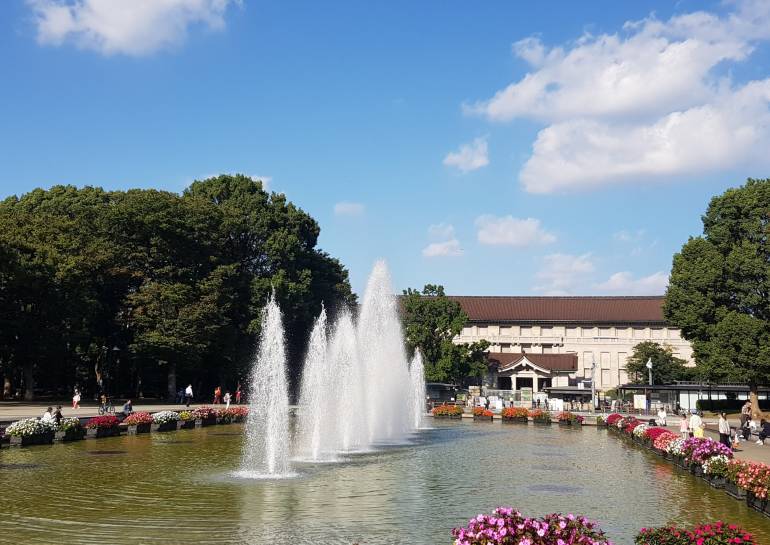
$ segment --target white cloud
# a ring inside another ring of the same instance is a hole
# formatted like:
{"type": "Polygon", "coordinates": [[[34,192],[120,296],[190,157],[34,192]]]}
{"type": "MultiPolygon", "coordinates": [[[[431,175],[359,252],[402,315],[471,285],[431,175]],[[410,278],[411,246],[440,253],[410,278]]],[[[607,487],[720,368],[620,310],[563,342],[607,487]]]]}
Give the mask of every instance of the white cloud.
{"type": "Polygon", "coordinates": [[[645,229],[640,229],[633,231],[623,229],[612,234],[613,239],[619,242],[629,243],[641,240],[645,234],[645,229]]]}
{"type": "Polygon", "coordinates": [[[230,4],[241,4],[239,0],[26,0],[34,13],[37,30],[37,39],[40,44],[58,46],[70,41],[80,48],[94,50],[104,55],[121,54],[140,56],[150,54],[160,49],[176,46],[184,42],[190,26],[199,25],[212,30],[222,30],[225,26],[224,16],[230,4]]]}
{"type": "Polygon", "coordinates": [[[514,43],[514,53],[528,63],[532,70],[518,81],[495,94],[491,99],[466,106],[466,110],[496,121],[529,118],[546,123],[534,142],[532,154],[518,175],[525,189],[534,193],[565,192],[640,179],[650,180],[713,171],[723,171],[746,163],[770,164],[761,152],[770,142],[770,79],[762,79],[739,85],[723,74],[723,67],[748,59],[757,41],[770,39],[770,2],[748,1],[737,2],[735,11],[723,17],[705,12],[689,13],[662,22],[654,17],[626,24],[620,33],[610,35],[586,36],[562,47],[548,47],[535,37],[514,43]]]}
{"type": "Polygon", "coordinates": [[[445,223],[441,223],[437,224],[429,225],[428,231],[429,237],[433,239],[438,239],[440,240],[454,237],[455,231],[453,225],[445,223]]]}
{"type": "Polygon", "coordinates": [[[441,242],[434,242],[427,245],[422,251],[422,255],[425,257],[454,257],[463,255],[463,251],[458,240],[454,238],[449,240],[441,242]]]}
{"type": "Polygon", "coordinates": [[[557,253],[544,256],[543,265],[536,275],[537,284],[532,288],[537,292],[541,292],[547,295],[562,295],[571,294],[574,290],[578,290],[587,283],[588,279],[595,269],[590,254],[574,255],[557,253]]]}
{"type": "Polygon", "coordinates": [[[607,281],[596,285],[597,290],[606,293],[617,293],[629,295],[658,295],[664,293],[668,284],[668,275],[661,271],[655,273],[644,277],[636,278],[628,271],[613,273],[607,281]]]}
{"type": "Polygon", "coordinates": [[[475,138],[472,143],[461,145],[459,151],[448,153],[443,161],[444,165],[457,168],[463,173],[465,173],[479,169],[489,164],[487,139],[483,137],[475,138]]]}
{"type": "Polygon", "coordinates": [[[362,203],[342,201],[335,204],[334,207],[334,212],[336,216],[362,216],[365,211],[365,207],[362,203]]]}
{"type": "Polygon", "coordinates": [[[491,215],[482,215],[476,219],[477,235],[479,243],[487,245],[506,245],[518,247],[549,244],[556,241],[556,237],[542,228],[540,220],[533,218],[520,219],[510,216],[498,217],[491,215]]]}

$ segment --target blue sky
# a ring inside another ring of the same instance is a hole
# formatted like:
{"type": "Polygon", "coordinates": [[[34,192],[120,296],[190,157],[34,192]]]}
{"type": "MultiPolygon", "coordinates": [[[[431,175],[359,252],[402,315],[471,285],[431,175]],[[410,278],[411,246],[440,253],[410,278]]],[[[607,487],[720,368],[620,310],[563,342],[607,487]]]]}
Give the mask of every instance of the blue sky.
{"type": "Polygon", "coordinates": [[[28,0],[0,2],[0,196],[63,183],[111,188],[154,187],[180,192],[191,180],[227,171],[269,178],[270,189],[284,193],[321,222],[321,246],[349,266],[354,289],[361,291],[375,258],[388,260],[397,290],[440,282],[453,294],[618,294],[663,293],[673,254],[690,236],[701,233],[700,217],[712,196],[751,177],[768,177],[770,79],[770,7],[768,2],[466,2],[462,1],[314,2],[199,0],[28,0]]]}

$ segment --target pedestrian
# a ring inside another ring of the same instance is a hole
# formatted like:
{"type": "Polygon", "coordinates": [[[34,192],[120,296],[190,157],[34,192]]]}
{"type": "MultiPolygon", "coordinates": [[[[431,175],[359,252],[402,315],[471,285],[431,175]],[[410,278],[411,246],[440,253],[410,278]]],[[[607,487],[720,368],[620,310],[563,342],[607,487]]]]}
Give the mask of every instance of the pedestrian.
{"type": "Polygon", "coordinates": [[[76,386],[74,389],[74,393],[72,399],[73,410],[74,409],[79,409],[79,403],[81,399],[81,395],[79,390],[76,386]]]}
{"type": "Polygon", "coordinates": [[[239,405],[241,402],[241,395],[242,397],[241,386],[239,382],[235,393],[235,403],[239,405]]]}
{"type": "Polygon", "coordinates": [[[191,402],[193,398],[193,391],[192,386],[190,383],[185,390],[185,396],[186,406],[189,407],[191,402]]]}
{"type": "Polygon", "coordinates": [[[687,439],[689,436],[689,422],[685,412],[680,415],[680,432],[682,439],[687,439]]]}
{"type": "Polygon", "coordinates": [[[751,408],[752,408],[750,400],[747,400],[744,404],[741,409],[741,413],[740,417],[741,421],[741,428],[745,427],[746,422],[751,419],[751,408]]]}
{"type": "Polygon", "coordinates": [[[123,406],[122,411],[123,414],[125,418],[126,417],[133,413],[132,400],[128,399],[123,406]]]}
{"type": "Polygon", "coordinates": [[[222,391],[220,386],[217,386],[214,392],[214,397],[213,404],[221,404],[222,395],[222,391]]]}
{"type": "Polygon", "coordinates": [[[46,423],[51,423],[54,421],[53,414],[53,410],[51,406],[49,406],[45,412],[43,414],[41,420],[46,423]]]}
{"type": "Polygon", "coordinates": [[[178,391],[177,390],[176,402],[179,404],[184,404],[185,392],[184,388],[180,387],[178,391]]]}
{"type": "Polygon", "coordinates": [[[758,437],[757,444],[763,445],[765,440],[770,434],[770,422],[766,421],[765,419],[761,419],[760,422],[758,437]]]}
{"type": "Polygon", "coordinates": [[[658,410],[656,424],[659,426],[665,427],[667,425],[666,421],[667,417],[667,414],[664,407],[662,405],[658,410]]]}
{"type": "Polygon", "coordinates": [[[696,410],[692,415],[690,419],[689,425],[692,436],[699,438],[704,438],[704,424],[702,419],[696,410]]]}
{"type": "Polygon", "coordinates": [[[229,391],[227,391],[224,396],[224,401],[226,405],[226,410],[229,409],[230,404],[231,400],[231,395],[229,391]]]}
{"type": "Polygon", "coordinates": [[[729,423],[725,412],[721,412],[719,419],[718,427],[720,442],[729,448],[731,447],[730,438],[730,434],[731,432],[729,423]]]}
{"type": "Polygon", "coordinates": [[[53,417],[57,427],[57,429],[63,417],[62,413],[62,409],[61,405],[57,405],[56,411],[54,412],[53,417]]]}

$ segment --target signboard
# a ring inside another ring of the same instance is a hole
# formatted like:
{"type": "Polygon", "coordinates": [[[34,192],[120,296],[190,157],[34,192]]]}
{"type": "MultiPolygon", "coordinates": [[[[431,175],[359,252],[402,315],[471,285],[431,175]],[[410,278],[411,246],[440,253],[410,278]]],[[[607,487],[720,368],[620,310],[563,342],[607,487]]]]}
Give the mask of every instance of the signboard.
{"type": "Polygon", "coordinates": [[[531,403],[532,399],[532,389],[530,388],[523,388],[520,390],[521,394],[521,401],[531,403]]]}
{"type": "Polygon", "coordinates": [[[633,397],[634,409],[638,409],[645,410],[647,407],[647,400],[645,394],[635,394],[633,397]]]}
{"type": "Polygon", "coordinates": [[[548,403],[549,407],[551,411],[556,411],[560,412],[564,410],[564,403],[563,399],[559,398],[549,398],[548,403]]]}

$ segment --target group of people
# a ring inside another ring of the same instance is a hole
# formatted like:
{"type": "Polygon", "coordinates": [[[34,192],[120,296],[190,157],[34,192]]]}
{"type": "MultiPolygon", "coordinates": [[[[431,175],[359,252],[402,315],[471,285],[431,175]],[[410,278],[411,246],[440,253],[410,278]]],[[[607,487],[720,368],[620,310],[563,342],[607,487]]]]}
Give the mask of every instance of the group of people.
{"type": "MultiPolygon", "coordinates": [[[[756,434],[758,438],[756,443],[762,445],[770,435],[770,422],[760,418],[759,424],[752,418],[750,401],[746,401],[741,410],[740,427],[733,432],[725,412],[720,412],[718,424],[719,441],[729,448],[736,448],[742,439],[746,441],[751,440],[752,434],[756,434]]],[[[685,413],[681,413],[680,426],[680,431],[683,438],[692,437],[704,437],[706,425],[703,421],[701,412],[695,411],[689,416],[685,413]]],[[[657,423],[661,425],[659,416],[657,423]]],[[[662,424],[665,425],[665,416],[662,424]]]]}
{"type": "Polygon", "coordinates": [[[750,401],[747,401],[743,406],[741,410],[741,434],[746,441],[750,440],[752,434],[756,434],[758,438],[756,443],[762,445],[767,438],[770,437],[770,423],[764,419],[760,419],[759,423],[757,424],[756,420],[752,418],[750,401]]]}
{"type": "Polygon", "coordinates": [[[51,406],[47,407],[47,410],[43,414],[40,421],[46,422],[55,423],[57,428],[63,418],[62,413],[62,409],[61,405],[57,405],[55,412],[51,406]]]}
{"type": "MultiPolygon", "coordinates": [[[[234,403],[241,404],[242,394],[240,382],[237,386],[234,396],[228,391],[222,394],[222,389],[219,385],[214,389],[213,404],[225,404],[228,409],[234,397],[234,403]]],[[[193,391],[192,384],[188,384],[186,388],[182,389],[180,388],[177,393],[177,403],[181,404],[184,403],[189,407],[193,397],[193,391]]]]}

